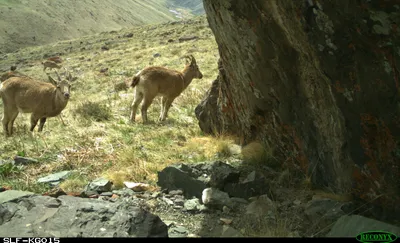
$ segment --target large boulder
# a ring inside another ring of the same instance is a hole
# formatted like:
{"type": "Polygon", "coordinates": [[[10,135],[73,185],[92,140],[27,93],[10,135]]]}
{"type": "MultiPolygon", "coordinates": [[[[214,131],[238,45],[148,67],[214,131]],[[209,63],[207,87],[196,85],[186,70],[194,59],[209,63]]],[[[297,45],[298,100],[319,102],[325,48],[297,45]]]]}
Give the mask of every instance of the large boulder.
{"type": "Polygon", "coordinates": [[[140,208],[136,199],[130,198],[125,198],[114,203],[106,201],[94,199],[80,198],[69,196],[62,196],[55,198],[47,196],[33,195],[25,193],[1,195],[7,192],[2,192],[0,195],[1,202],[0,207],[0,237],[168,237],[168,230],[166,225],[161,221],[159,217],[148,212],[140,208]]]}
{"type": "Polygon", "coordinates": [[[184,194],[187,198],[195,197],[201,199],[203,190],[210,186],[221,189],[228,183],[238,182],[240,174],[235,168],[228,164],[218,161],[212,162],[205,162],[190,164],[185,164],[181,163],[168,166],[158,173],[158,181],[157,183],[161,188],[169,191],[179,189],[183,190],[184,194]]]}
{"type": "Polygon", "coordinates": [[[390,232],[396,235],[400,235],[400,227],[399,227],[386,223],[358,215],[345,215],[340,218],[335,223],[330,231],[327,235],[327,237],[355,237],[362,232],[375,231],[379,230],[380,231],[385,231],[390,232]]]}
{"type": "MultiPolygon", "coordinates": [[[[204,6],[210,26],[214,34],[220,51],[219,75],[204,99],[195,111],[201,128],[204,132],[213,134],[228,132],[239,136],[243,145],[257,139],[274,144],[275,156],[286,162],[282,165],[309,176],[314,186],[331,189],[339,193],[351,193],[358,198],[375,202],[387,208],[400,208],[400,152],[400,89],[399,85],[400,41],[397,25],[400,21],[399,5],[394,1],[306,1],[276,0],[260,1],[204,0],[204,6]]],[[[392,214],[394,218],[400,215],[392,214]]]]}

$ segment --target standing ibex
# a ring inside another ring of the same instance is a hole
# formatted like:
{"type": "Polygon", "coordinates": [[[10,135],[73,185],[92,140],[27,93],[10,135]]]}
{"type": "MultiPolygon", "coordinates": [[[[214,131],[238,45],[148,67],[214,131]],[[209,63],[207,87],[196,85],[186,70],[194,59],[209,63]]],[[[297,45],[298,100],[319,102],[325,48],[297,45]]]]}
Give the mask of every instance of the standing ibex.
{"type": "Polygon", "coordinates": [[[168,111],[174,99],[180,95],[188,86],[194,78],[202,79],[203,75],[201,73],[194,57],[191,55],[186,57],[188,60],[185,67],[182,72],[168,69],[167,68],[154,66],[148,67],[140,71],[135,75],[130,84],[131,87],[136,87],[135,92],[135,96],[131,106],[131,111],[130,120],[134,122],[138,106],[144,99],[141,109],[143,123],[147,123],[147,109],[152,103],[154,98],[159,94],[162,98],[161,102],[162,104],[159,121],[163,121],[166,119],[168,111]]]}
{"type": "Polygon", "coordinates": [[[45,71],[48,67],[51,70],[55,68],[58,69],[59,69],[63,66],[61,64],[57,64],[56,62],[50,60],[46,60],[43,62],[42,63],[44,67],[43,71],[45,71]]]}
{"type": "Polygon", "coordinates": [[[41,132],[46,121],[46,117],[54,117],[60,114],[61,112],[66,106],[70,97],[70,86],[71,74],[68,75],[68,80],[62,80],[56,71],[58,81],[55,81],[49,74],[48,77],[52,84],[47,82],[38,81],[28,77],[12,77],[0,84],[0,95],[2,99],[4,108],[4,112],[2,120],[3,129],[6,136],[11,136],[13,132],[13,125],[16,118],[20,112],[27,113],[31,113],[31,123],[30,130],[32,132],[40,119],[40,122],[38,131],[41,132]]]}
{"type": "Polygon", "coordinates": [[[16,70],[16,66],[11,66],[10,71],[7,72],[0,76],[0,82],[2,82],[8,79],[8,78],[15,77],[25,76],[25,75],[17,71],[16,70]]]}

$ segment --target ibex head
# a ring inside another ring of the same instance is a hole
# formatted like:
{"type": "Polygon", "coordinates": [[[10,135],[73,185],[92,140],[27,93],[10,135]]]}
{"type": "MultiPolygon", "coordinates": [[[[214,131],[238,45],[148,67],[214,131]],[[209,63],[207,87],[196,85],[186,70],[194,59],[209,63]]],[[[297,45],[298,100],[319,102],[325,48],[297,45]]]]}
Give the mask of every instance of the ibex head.
{"type": "Polygon", "coordinates": [[[49,80],[52,84],[56,86],[58,92],[62,92],[61,93],[65,99],[69,99],[70,97],[70,92],[71,86],[70,82],[71,82],[77,79],[76,77],[72,77],[71,73],[67,70],[65,69],[66,72],[65,73],[66,79],[62,79],[56,70],[55,72],[57,76],[57,80],[53,79],[48,73],[47,75],[49,80]]]}
{"type": "Polygon", "coordinates": [[[201,71],[200,71],[195,59],[192,54],[187,56],[185,56],[186,60],[186,65],[189,66],[191,72],[194,73],[194,77],[200,79],[202,79],[203,75],[202,75],[201,71]]]}

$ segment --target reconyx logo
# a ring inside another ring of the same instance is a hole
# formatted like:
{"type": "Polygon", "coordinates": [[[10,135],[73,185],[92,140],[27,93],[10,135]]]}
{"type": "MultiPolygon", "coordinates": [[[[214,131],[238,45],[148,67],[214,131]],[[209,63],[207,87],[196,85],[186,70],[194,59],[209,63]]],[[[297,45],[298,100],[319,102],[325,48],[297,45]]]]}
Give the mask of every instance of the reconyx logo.
{"type": "Polygon", "coordinates": [[[371,231],[367,232],[363,232],[356,236],[356,239],[361,242],[364,243],[370,243],[377,242],[388,243],[396,241],[397,237],[395,234],[389,232],[381,231],[371,231]]]}

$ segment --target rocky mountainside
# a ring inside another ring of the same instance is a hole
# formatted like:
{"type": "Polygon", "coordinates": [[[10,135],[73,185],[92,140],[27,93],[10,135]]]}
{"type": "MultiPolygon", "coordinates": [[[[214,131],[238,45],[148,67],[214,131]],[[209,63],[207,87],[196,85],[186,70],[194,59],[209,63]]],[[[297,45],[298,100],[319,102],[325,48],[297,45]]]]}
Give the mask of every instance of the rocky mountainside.
{"type": "Polygon", "coordinates": [[[173,7],[167,0],[150,0],[146,1],[138,0],[105,0],[100,2],[88,0],[64,0],[60,1],[40,0],[16,0],[10,1],[0,1],[0,53],[11,52],[23,47],[41,45],[61,40],[71,39],[96,33],[121,29],[139,25],[177,20],[179,17],[176,12],[172,7],[184,9],[192,7],[192,5],[187,5],[181,6],[179,1],[174,1],[173,7]]]}
{"type": "Polygon", "coordinates": [[[360,1],[354,2],[273,0],[254,3],[239,1],[235,4],[228,0],[203,0],[206,13],[220,50],[219,76],[203,103],[196,110],[201,128],[208,133],[229,131],[240,136],[244,145],[256,139],[274,145],[275,156],[285,162],[282,166],[305,176],[315,186],[339,193],[348,193],[359,199],[372,202],[388,210],[379,217],[399,218],[400,187],[399,174],[400,149],[399,68],[396,63],[400,62],[398,23],[400,19],[398,1],[360,1]]]}
{"type": "Polygon", "coordinates": [[[205,13],[203,5],[203,0],[167,0],[168,4],[170,4],[170,7],[175,8],[184,8],[190,10],[191,13],[196,15],[200,15],[205,13]]]}

